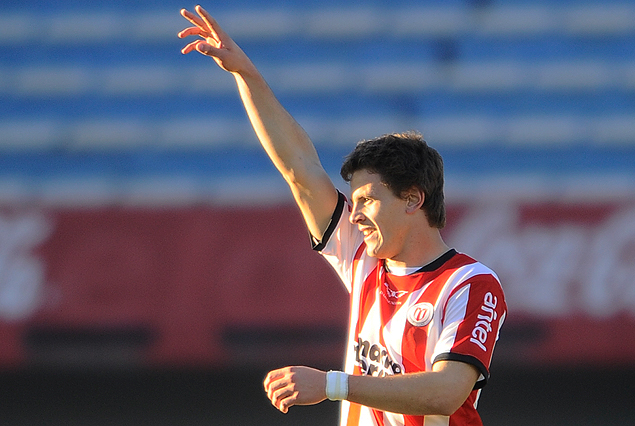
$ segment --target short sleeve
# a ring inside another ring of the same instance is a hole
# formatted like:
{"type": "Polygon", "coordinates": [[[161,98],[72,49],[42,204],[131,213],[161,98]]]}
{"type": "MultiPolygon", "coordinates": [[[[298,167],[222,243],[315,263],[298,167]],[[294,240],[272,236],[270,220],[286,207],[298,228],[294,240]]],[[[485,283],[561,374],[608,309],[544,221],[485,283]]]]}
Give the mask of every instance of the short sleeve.
{"type": "Polygon", "coordinates": [[[352,291],[353,269],[353,264],[355,256],[363,242],[363,236],[356,226],[350,223],[348,219],[349,206],[345,196],[340,192],[337,206],[321,241],[317,241],[313,238],[313,248],[321,254],[326,259],[336,272],[347,289],[350,293],[352,291]]]}
{"type": "Polygon", "coordinates": [[[451,360],[469,363],[473,365],[480,371],[481,375],[476,387],[479,388],[485,385],[489,377],[489,369],[495,344],[498,339],[500,329],[506,317],[507,309],[503,291],[497,279],[492,275],[477,275],[453,291],[448,300],[444,310],[443,329],[434,351],[433,362],[444,360],[451,360]]]}

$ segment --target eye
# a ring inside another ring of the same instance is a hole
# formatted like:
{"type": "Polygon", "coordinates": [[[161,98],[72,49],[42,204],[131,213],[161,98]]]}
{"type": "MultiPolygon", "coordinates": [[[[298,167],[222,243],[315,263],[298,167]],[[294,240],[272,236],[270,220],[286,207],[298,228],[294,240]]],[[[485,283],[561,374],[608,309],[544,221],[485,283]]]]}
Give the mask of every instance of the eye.
{"type": "Polygon", "coordinates": [[[371,204],[374,200],[375,199],[371,196],[360,195],[355,197],[355,203],[359,205],[366,205],[371,204]]]}

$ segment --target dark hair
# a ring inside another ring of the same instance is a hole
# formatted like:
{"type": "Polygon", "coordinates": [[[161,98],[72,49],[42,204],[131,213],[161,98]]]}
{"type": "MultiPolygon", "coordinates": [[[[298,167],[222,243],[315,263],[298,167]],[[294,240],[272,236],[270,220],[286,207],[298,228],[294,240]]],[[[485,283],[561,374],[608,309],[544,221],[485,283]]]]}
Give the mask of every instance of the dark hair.
{"type": "Polygon", "coordinates": [[[351,153],[346,157],[341,169],[340,174],[345,181],[350,183],[351,178],[356,171],[363,170],[379,174],[383,183],[399,198],[403,198],[406,191],[414,187],[420,189],[424,193],[425,199],[421,209],[425,211],[430,226],[441,229],[445,226],[446,218],[443,187],[444,186],[443,161],[439,153],[425,142],[421,134],[414,132],[389,134],[373,139],[359,142],[351,153]]]}

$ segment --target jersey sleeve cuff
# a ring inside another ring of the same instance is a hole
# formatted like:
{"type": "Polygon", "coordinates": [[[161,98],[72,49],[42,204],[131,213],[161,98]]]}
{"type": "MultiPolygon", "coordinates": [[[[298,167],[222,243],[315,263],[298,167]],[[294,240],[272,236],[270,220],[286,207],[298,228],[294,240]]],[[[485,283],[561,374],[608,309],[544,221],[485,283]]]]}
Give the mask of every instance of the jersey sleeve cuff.
{"type": "Polygon", "coordinates": [[[479,378],[475,384],[473,390],[481,389],[486,385],[489,378],[489,371],[482,362],[475,357],[468,355],[459,354],[449,352],[451,353],[446,353],[440,354],[434,359],[433,364],[439,361],[445,360],[448,361],[456,361],[465,363],[470,364],[476,367],[481,374],[479,378]]]}
{"type": "Polygon", "coordinates": [[[323,250],[336,228],[340,219],[346,203],[346,199],[344,195],[338,190],[338,200],[337,205],[332,216],[328,226],[323,235],[321,240],[319,240],[312,235],[310,235],[313,250],[318,252],[323,250]]]}

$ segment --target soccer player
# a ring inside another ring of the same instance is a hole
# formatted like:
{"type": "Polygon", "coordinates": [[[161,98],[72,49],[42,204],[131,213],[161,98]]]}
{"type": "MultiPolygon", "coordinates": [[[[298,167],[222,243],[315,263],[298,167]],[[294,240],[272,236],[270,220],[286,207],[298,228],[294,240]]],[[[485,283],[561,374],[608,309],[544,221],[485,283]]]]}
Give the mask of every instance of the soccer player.
{"type": "Polygon", "coordinates": [[[195,51],[213,58],[220,67],[233,75],[251,123],[264,149],[288,184],[314,241],[314,249],[320,252],[336,270],[350,294],[350,316],[348,344],[344,371],[323,371],[303,366],[293,366],[270,371],[264,382],[266,393],[274,406],[286,413],[291,406],[315,404],[327,399],[342,400],[341,425],[481,425],[476,406],[480,391],[487,381],[493,349],[506,314],[506,303],[499,280],[491,270],[468,256],[448,247],[439,233],[445,221],[442,158],[416,133],[394,134],[359,143],[343,164],[340,174],[351,186],[350,200],[337,190],[322,166],[313,144],[305,132],[280,104],[253,63],[202,7],[196,6],[195,13],[185,10],[180,13],[194,25],[180,32],[178,37],[199,36],[181,50],[185,54],[195,51]]]}

